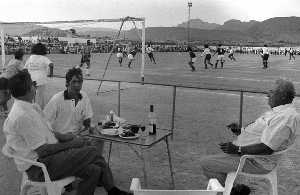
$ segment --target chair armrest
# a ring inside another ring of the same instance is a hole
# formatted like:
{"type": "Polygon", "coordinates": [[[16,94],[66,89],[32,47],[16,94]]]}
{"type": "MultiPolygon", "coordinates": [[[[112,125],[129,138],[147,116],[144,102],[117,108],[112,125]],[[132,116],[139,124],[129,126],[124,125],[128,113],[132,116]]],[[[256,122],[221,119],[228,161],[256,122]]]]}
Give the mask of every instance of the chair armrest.
{"type": "Polygon", "coordinates": [[[134,191],[141,190],[141,184],[139,178],[133,178],[130,186],[130,191],[134,191]]]}
{"type": "Polygon", "coordinates": [[[12,149],[10,148],[7,147],[9,146],[4,146],[2,150],[3,154],[11,158],[19,160],[30,164],[33,165],[37,166],[41,168],[44,175],[45,182],[51,182],[46,166],[42,163],[35,161],[27,159],[24,158],[16,155],[12,154],[12,149]]]}
{"type": "Polygon", "coordinates": [[[219,182],[217,179],[213,178],[211,179],[210,179],[207,186],[207,190],[222,192],[224,192],[225,189],[224,188],[219,182]]]}

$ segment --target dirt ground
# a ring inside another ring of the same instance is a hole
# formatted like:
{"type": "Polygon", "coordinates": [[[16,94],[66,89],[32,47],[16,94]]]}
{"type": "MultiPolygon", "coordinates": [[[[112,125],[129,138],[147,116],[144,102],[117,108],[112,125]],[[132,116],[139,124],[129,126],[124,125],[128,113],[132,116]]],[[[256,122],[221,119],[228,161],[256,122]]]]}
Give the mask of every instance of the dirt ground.
{"type": "MultiPolygon", "coordinates": [[[[237,121],[238,115],[239,96],[235,94],[221,93],[217,93],[213,91],[205,91],[185,89],[177,90],[175,128],[173,140],[170,140],[172,161],[174,166],[176,189],[201,189],[205,188],[207,181],[203,175],[199,164],[199,159],[204,155],[217,153],[221,152],[216,144],[220,142],[231,140],[234,137],[223,127],[231,121],[237,121]]],[[[121,95],[121,116],[133,123],[145,123],[149,105],[153,103],[158,116],[158,123],[160,128],[170,128],[172,101],[170,97],[172,90],[166,87],[159,88],[157,87],[128,84],[123,84],[121,95]]],[[[132,178],[137,177],[143,181],[142,164],[136,156],[127,145],[119,144],[113,144],[111,160],[110,165],[114,175],[116,184],[124,189],[129,189],[130,183],[132,178]]],[[[159,189],[169,189],[170,175],[165,144],[161,142],[148,151],[148,160],[151,168],[148,171],[150,188],[159,189]]],[[[99,96],[96,96],[95,92],[98,82],[92,81],[85,81],[83,90],[87,91],[91,99],[95,115],[94,120],[95,123],[103,118],[112,109],[117,111],[117,96],[116,85],[111,83],[104,83],[99,96]]],[[[299,152],[295,149],[288,155],[294,163],[293,169],[282,166],[279,170],[279,194],[290,194],[295,195],[300,194],[299,182],[300,176],[299,171],[299,152]]],[[[0,154],[1,165],[0,168],[0,194],[7,195],[18,194],[21,176],[16,170],[13,162],[0,154]]],[[[262,112],[268,109],[266,102],[266,98],[258,95],[248,94],[245,98],[245,110],[244,121],[249,121],[253,119],[262,112]]],[[[263,181],[252,180],[241,178],[241,182],[249,185],[254,190],[253,194],[268,194],[268,184],[263,181]]],[[[51,79],[51,83],[48,89],[48,98],[56,92],[64,89],[64,79],[51,79]]],[[[2,131],[0,131],[1,135],[1,146],[3,145],[4,139],[2,131]]],[[[103,190],[99,189],[96,194],[104,194],[103,190]]],[[[105,153],[107,155],[108,144],[106,144],[105,153]]]]}

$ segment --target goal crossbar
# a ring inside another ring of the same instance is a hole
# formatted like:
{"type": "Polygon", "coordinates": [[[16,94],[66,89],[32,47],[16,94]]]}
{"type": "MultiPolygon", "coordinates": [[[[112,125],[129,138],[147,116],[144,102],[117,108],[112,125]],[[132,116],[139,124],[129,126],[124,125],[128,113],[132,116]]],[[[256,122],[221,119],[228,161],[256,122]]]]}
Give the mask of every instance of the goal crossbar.
{"type": "Polygon", "coordinates": [[[140,21],[142,24],[142,36],[140,37],[142,42],[142,56],[140,74],[142,84],[144,81],[144,76],[145,56],[145,19],[144,17],[140,18],[127,16],[127,17],[122,18],[110,19],[103,19],[83,20],[73,20],[61,21],[31,22],[0,22],[0,33],[1,38],[0,40],[1,44],[2,56],[2,70],[4,69],[5,65],[5,47],[4,38],[5,34],[3,25],[16,24],[42,24],[40,25],[47,24],[58,24],[71,23],[73,24],[78,23],[97,22],[120,22],[124,23],[126,21],[133,21],[131,22],[140,21]]]}

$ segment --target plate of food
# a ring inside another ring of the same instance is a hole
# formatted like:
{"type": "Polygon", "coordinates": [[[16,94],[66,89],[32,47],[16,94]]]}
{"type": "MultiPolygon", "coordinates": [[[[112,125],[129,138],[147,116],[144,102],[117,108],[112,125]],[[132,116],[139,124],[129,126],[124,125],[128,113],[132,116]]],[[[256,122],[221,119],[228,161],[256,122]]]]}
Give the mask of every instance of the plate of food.
{"type": "Polygon", "coordinates": [[[119,135],[119,130],[114,128],[108,128],[106,129],[102,129],[101,128],[100,133],[104,135],[115,136],[119,135]]]}
{"type": "Polygon", "coordinates": [[[139,135],[141,134],[136,133],[136,134],[131,131],[123,131],[123,132],[119,134],[119,138],[120,137],[124,139],[136,139],[141,136],[139,135]]]}

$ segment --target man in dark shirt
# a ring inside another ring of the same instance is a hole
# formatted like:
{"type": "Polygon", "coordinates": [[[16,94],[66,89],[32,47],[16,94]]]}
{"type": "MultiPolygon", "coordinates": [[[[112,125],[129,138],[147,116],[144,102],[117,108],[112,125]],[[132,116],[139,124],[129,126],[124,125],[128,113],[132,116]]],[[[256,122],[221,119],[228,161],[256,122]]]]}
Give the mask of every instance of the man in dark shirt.
{"type": "Polygon", "coordinates": [[[215,63],[215,69],[217,69],[218,64],[219,60],[221,63],[221,67],[222,69],[225,61],[224,58],[225,50],[226,49],[222,48],[222,44],[219,44],[216,51],[213,56],[217,53],[217,59],[215,63]]]}
{"type": "Polygon", "coordinates": [[[193,65],[196,60],[196,56],[194,52],[193,52],[191,47],[188,47],[187,50],[189,53],[190,59],[188,63],[191,68],[191,71],[194,72],[195,70],[195,69],[194,65],[193,65]]]}
{"type": "Polygon", "coordinates": [[[87,45],[81,50],[81,54],[82,54],[80,67],[82,67],[84,63],[87,65],[86,71],[86,75],[88,76],[90,75],[89,71],[90,67],[90,63],[91,53],[92,47],[90,41],[91,40],[87,40],[87,45]]]}

